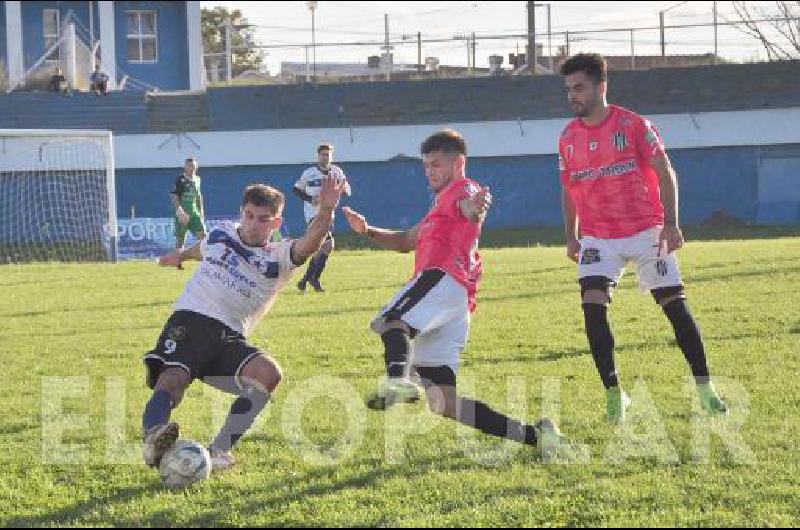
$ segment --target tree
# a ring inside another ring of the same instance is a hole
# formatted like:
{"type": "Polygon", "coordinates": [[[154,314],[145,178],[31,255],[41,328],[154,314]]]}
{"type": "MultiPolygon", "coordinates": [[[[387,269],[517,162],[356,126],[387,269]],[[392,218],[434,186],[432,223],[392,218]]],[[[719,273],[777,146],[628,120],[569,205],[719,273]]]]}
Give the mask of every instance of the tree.
{"type": "Polygon", "coordinates": [[[264,63],[264,52],[259,48],[255,36],[255,28],[250,26],[240,10],[236,9],[231,11],[221,6],[216,6],[212,9],[202,8],[201,13],[201,21],[203,45],[205,54],[221,54],[206,59],[206,68],[213,69],[212,64],[217,63],[224,69],[220,77],[224,77],[225,57],[225,26],[229,19],[232,25],[232,73],[234,77],[245,71],[253,69],[262,70],[264,63]]]}
{"type": "Polygon", "coordinates": [[[800,58],[800,1],[751,2],[743,1],[734,1],[732,3],[737,16],[742,24],[738,29],[748,35],[760,41],[766,50],[769,60],[788,60],[800,58]],[[766,22],[757,22],[760,20],[766,20],[766,22]],[[772,31],[767,34],[769,27],[772,31]]]}

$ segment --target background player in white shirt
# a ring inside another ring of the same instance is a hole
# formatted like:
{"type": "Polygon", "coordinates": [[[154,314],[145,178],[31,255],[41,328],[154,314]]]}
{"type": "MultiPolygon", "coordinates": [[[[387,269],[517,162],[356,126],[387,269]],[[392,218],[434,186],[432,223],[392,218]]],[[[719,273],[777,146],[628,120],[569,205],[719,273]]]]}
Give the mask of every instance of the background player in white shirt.
{"type": "MultiPolygon", "coordinates": [[[[317,154],[318,160],[317,165],[307,168],[295,184],[293,191],[304,203],[304,215],[306,223],[310,223],[317,214],[319,207],[319,200],[322,178],[327,175],[332,175],[337,179],[341,179],[345,184],[343,191],[348,197],[351,193],[351,188],[341,168],[332,164],[334,149],[331,144],[322,144],[317,147],[317,154]]],[[[307,283],[310,283],[316,292],[324,292],[320,279],[328,259],[334,248],[334,239],[332,233],[329,233],[319,252],[311,259],[305,274],[298,284],[298,288],[305,292],[307,283]]]]}
{"type": "Polygon", "coordinates": [[[144,457],[148,465],[157,466],[163,454],[178,438],[179,426],[170,420],[171,411],[179,404],[186,389],[196,379],[237,396],[224,425],[210,447],[214,469],[224,469],[233,465],[232,447],[252,425],[281,380],[281,371],[277,362],[247,342],[247,338],[275,301],[277,294],[289,280],[294,270],[318,250],[329,230],[344,184],[332,176],[322,178],[319,196],[319,211],[303,237],[295,241],[269,242],[273,232],[279,228],[285,200],[282,192],[262,184],[251,185],[245,191],[242,203],[240,223],[224,225],[211,231],[200,243],[186,250],[176,250],[161,259],[160,265],[180,267],[184,260],[203,260],[187,285],[153,350],[145,356],[149,386],[154,392],[143,413],[144,457]]]}

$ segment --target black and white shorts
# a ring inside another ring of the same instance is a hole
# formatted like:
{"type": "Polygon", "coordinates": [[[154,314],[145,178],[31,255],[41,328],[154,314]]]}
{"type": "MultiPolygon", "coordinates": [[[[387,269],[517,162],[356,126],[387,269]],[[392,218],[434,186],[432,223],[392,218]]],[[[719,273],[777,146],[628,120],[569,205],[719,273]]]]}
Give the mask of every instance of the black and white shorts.
{"type": "Polygon", "coordinates": [[[450,275],[440,269],[430,269],[422,272],[406,284],[373,320],[373,329],[381,327],[375,325],[377,320],[387,321],[398,318],[417,331],[412,341],[411,365],[415,367],[428,367],[447,366],[457,375],[460,364],[460,355],[467,343],[470,324],[470,316],[467,290],[450,275]]]}
{"type": "Polygon", "coordinates": [[[612,239],[600,239],[585,235],[581,240],[581,250],[579,258],[579,278],[602,276],[610,279],[618,285],[629,262],[636,263],[640,289],[643,293],[658,288],[678,286],[683,285],[676,253],[659,255],[659,237],[662,227],[653,227],[628,238],[612,239]]]}
{"type": "Polygon", "coordinates": [[[244,388],[240,379],[243,368],[251,359],[264,354],[259,349],[248,344],[243,336],[217,320],[198,313],[183,310],[174,312],[167,322],[154,349],[144,356],[144,362],[147,367],[147,386],[153,389],[162,371],[169,367],[178,367],[186,371],[192,380],[199,379],[221,381],[230,378],[240,390],[244,388]]]}

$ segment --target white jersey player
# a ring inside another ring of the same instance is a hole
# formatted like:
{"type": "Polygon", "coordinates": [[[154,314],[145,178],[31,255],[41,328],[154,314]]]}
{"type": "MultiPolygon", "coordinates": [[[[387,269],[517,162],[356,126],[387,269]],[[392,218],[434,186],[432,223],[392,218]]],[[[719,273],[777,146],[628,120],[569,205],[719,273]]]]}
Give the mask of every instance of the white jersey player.
{"type": "MultiPolygon", "coordinates": [[[[349,196],[351,192],[350,186],[342,169],[338,166],[332,164],[334,147],[330,144],[320,144],[317,149],[317,155],[318,161],[317,165],[307,168],[294,185],[293,191],[304,203],[304,215],[306,223],[310,223],[318,213],[319,207],[319,198],[321,182],[324,177],[329,175],[344,182],[343,192],[349,196]]],[[[298,288],[304,293],[309,282],[316,292],[324,292],[320,279],[328,259],[335,246],[333,235],[329,233],[319,252],[311,261],[304,276],[298,284],[298,288]]]]}
{"type": "Polygon", "coordinates": [[[148,386],[155,390],[143,413],[144,455],[147,464],[157,467],[162,456],[178,437],[178,425],[170,420],[171,411],[177,406],[191,382],[196,379],[237,396],[224,425],[211,446],[212,463],[216,469],[225,469],[233,464],[232,447],[252,425],[281,380],[281,371],[276,361],[248,343],[247,338],[264,315],[269,311],[281,289],[291,277],[293,271],[318,250],[329,230],[344,184],[330,176],[322,178],[319,196],[319,212],[303,237],[295,241],[269,242],[273,232],[280,227],[285,198],[280,191],[262,184],[248,186],[243,197],[240,223],[224,225],[213,230],[198,244],[187,250],[177,250],[160,259],[161,265],[182,268],[182,261],[201,260],[201,264],[187,285],[153,350],[145,356],[148,386]]]}

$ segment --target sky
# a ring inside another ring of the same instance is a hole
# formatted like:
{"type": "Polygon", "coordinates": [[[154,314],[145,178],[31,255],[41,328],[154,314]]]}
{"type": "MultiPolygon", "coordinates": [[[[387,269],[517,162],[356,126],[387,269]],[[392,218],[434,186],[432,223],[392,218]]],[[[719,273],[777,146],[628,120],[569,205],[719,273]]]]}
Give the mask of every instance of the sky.
{"type": "MultiPolygon", "coordinates": [[[[432,2],[428,1],[322,1],[317,2],[314,18],[317,62],[366,62],[367,56],[381,54],[380,45],[328,45],[334,43],[372,42],[384,40],[384,15],[388,14],[390,39],[405,42],[395,47],[395,63],[417,63],[417,32],[421,32],[423,39],[444,39],[448,42],[423,43],[423,57],[436,56],[441,64],[466,65],[468,58],[467,40],[451,38],[475,33],[477,37],[476,62],[477,67],[487,67],[489,54],[503,55],[507,64],[509,53],[524,52],[525,38],[481,40],[481,36],[526,34],[526,1],[472,1],[432,2]]],[[[660,11],[670,9],[665,15],[665,25],[712,23],[712,1],[673,2],[655,1],[614,2],[610,1],[551,1],[550,6],[552,32],[557,33],[608,29],[658,27],[660,11]]],[[[304,62],[307,46],[312,42],[311,13],[305,1],[267,2],[204,1],[200,5],[209,8],[218,5],[241,10],[248,21],[256,26],[256,38],[265,48],[267,68],[271,74],[278,74],[281,61],[304,62]]],[[[609,55],[631,55],[631,31],[571,35],[569,51],[595,51],[609,55]]],[[[714,28],[669,29],[666,34],[667,54],[702,54],[714,52],[714,28]]],[[[736,60],[764,59],[765,55],[760,43],[731,27],[719,27],[718,42],[720,56],[736,60]]],[[[660,53],[659,30],[636,30],[633,35],[634,52],[638,55],[655,55],[660,53]]],[[[537,30],[543,37],[537,41],[547,46],[547,8],[538,7],[536,17],[537,30]]],[[[720,22],[736,18],[730,1],[717,3],[720,22]]],[[[553,35],[552,42],[554,53],[565,41],[564,35],[553,35]]],[[[764,5],[771,2],[751,2],[764,5]]]]}

